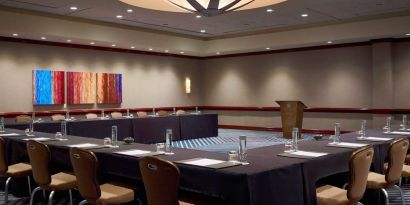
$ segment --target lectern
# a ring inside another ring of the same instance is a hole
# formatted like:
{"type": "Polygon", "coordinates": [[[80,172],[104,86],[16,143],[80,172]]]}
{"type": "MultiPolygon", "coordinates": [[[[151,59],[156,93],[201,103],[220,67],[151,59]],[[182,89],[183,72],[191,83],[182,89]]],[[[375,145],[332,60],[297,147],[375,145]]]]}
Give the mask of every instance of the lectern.
{"type": "Polygon", "coordinates": [[[299,128],[300,133],[302,129],[303,115],[303,111],[306,106],[300,101],[276,101],[280,106],[281,115],[282,127],[283,137],[286,138],[291,138],[292,136],[292,128],[297,127],[295,128],[299,128]]]}

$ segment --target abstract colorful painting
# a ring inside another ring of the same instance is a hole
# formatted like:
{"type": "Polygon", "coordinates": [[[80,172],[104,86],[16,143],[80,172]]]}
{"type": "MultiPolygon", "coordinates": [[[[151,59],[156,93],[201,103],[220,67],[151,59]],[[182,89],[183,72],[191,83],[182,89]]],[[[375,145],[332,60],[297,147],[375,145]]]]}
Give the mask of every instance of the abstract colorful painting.
{"type": "Polygon", "coordinates": [[[102,104],[118,104],[122,103],[122,74],[97,73],[97,103],[102,104]]]}
{"type": "Polygon", "coordinates": [[[67,91],[67,104],[92,104],[96,102],[96,80],[95,73],[89,72],[67,72],[67,85],[66,83],[67,91]]]}
{"type": "Polygon", "coordinates": [[[38,70],[33,70],[32,75],[32,97],[34,105],[45,105],[60,104],[64,104],[64,71],[38,70]]]}

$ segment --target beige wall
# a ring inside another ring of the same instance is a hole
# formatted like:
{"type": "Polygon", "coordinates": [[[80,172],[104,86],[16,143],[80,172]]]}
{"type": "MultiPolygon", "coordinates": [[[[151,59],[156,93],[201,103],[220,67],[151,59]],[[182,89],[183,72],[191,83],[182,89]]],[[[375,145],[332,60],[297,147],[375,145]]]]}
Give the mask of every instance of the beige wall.
{"type": "Polygon", "coordinates": [[[394,85],[393,83],[394,91],[394,108],[410,108],[410,42],[403,42],[401,43],[397,43],[393,44],[394,68],[394,85]]]}
{"type": "MultiPolygon", "coordinates": [[[[123,73],[123,102],[121,107],[136,107],[196,105],[200,104],[201,100],[201,91],[199,88],[199,61],[194,59],[189,59],[170,57],[161,57],[149,55],[123,54],[123,53],[78,49],[15,43],[0,42],[0,112],[25,111],[29,111],[33,110],[31,97],[32,93],[30,83],[31,85],[32,70],[39,68],[51,68],[56,70],[71,71],[84,71],[123,73]],[[186,76],[191,77],[193,93],[189,95],[185,94],[184,81],[186,76]]],[[[39,106],[35,109],[62,109],[64,106],[39,106]]],[[[94,105],[86,105],[84,106],[77,106],[74,108],[94,108],[94,105]]],[[[118,107],[114,105],[104,107],[118,107]]]]}

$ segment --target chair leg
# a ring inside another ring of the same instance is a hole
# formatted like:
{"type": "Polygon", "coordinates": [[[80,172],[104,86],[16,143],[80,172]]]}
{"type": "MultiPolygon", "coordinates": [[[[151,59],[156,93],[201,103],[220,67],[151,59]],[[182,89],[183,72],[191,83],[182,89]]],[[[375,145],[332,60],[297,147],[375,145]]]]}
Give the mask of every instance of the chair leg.
{"type": "Polygon", "coordinates": [[[8,189],[11,178],[12,177],[8,177],[6,180],[5,185],[5,194],[4,192],[5,196],[4,199],[5,205],[7,205],[8,201],[8,189]]]}
{"type": "Polygon", "coordinates": [[[27,176],[28,186],[29,194],[30,196],[32,192],[31,185],[31,180],[30,176],[27,176]]]}
{"type": "Polygon", "coordinates": [[[69,195],[70,201],[70,205],[73,205],[72,190],[73,189],[69,189],[69,195]]]}
{"type": "Polygon", "coordinates": [[[345,189],[345,191],[348,185],[348,183],[345,183],[342,188],[343,189],[345,189]]]}
{"type": "Polygon", "coordinates": [[[88,203],[87,200],[84,200],[82,201],[77,205],[83,205],[88,203]]]}
{"type": "Polygon", "coordinates": [[[51,191],[49,195],[48,205],[52,205],[52,202],[55,191],[51,191]]]}
{"type": "Polygon", "coordinates": [[[387,191],[385,189],[381,189],[381,190],[385,197],[385,205],[389,205],[389,197],[387,191]]]}
{"type": "Polygon", "coordinates": [[[37,191],[41,190],[41,187],[38,187],[34,189],[32,193],[30,198],[30,202],[29,205],[33,205],[33,202],[35,194],[37,191]]]}
{"type": "Polygon", "coordinates": [[[400,193],[402,204],[403,205],[405,205],[405,201],[402,189],[398,186],[396,185],[392,186],[395,187],[400,193]]]}

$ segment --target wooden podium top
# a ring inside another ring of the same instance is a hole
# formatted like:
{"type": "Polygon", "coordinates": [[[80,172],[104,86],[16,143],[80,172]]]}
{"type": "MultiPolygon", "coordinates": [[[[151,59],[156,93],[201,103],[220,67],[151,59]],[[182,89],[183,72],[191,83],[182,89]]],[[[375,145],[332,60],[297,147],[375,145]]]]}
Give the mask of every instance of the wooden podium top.
{"type": "Polygon", "coordinates": [[[307,106],[301,101],[276,101],[276,103],[277,103],[281,106],[285,104],[292,103],[292,104],[296,103],[303,106],[303,108],[307,108],[307,106]]]}

